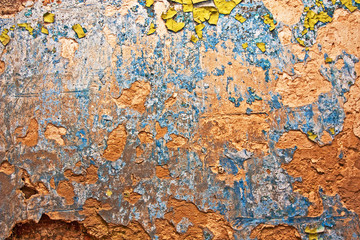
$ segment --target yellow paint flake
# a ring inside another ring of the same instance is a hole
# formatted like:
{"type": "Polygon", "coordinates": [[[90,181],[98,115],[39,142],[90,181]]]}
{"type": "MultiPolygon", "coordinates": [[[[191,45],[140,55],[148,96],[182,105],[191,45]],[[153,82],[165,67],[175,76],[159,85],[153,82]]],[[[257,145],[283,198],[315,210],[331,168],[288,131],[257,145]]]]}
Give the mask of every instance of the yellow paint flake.
{"type": "Polygon", "coordinates": [[[203,7],[198,7],[200,8],[194,8],[193,11],[193,17],[195,22],[200,23],[201,23],[209,19],[210,17],[210,13],[207,8],[203,7]]]}
{"type": "Polygon", "coordinates": [[[193,4],[191,0],[183,0],[183,12],[192,12],[193,10],[193,4]]]}
{"type": "Polygon", "coordinates": [[[246,21],[246,17],[245,19],[241,14],[236,14],[234,18],[240,22],[243,23],[246,21]]]}
{"type": "Polygon", "coordinates": [[[321,22],[325,23],[327,22],[331,22],[332,20],[332,18],[325,12],[323,12],[323,11],[317,14],[314,12],[310,10],[308,12],[307,10],[307,15],[306,15],[304,23],[304,27],[311,30],[314,30],[314,27],[316,23],[320,21],[321,22]]]}
{"type": "Polygon", "coordinates": [[[299,38],[296,38],[296,39],[301,46],[305,47],[305,42],[299,38]]]}
{"type": "Polygon", "coordinates": [[[318,237],[318,233],[320,233],[324,232],[325,229],[324,226],[314,227],[316,228],[310,228],[308,225],[305,230],[305,233],[309,234],[309,240],[316,240],[320,239],[318,237]]]}
{"type": "Polygon", "coordinates": [[[315,4],[319,7],[322,6],[323,9],[325,9],[324,5],[322,1],[323,0],[316,0],[315,4]]]}
{"type": "Polygon", "coordinates": [[[257,47],[263,52],[267,51],[266,50],[266,46],[265,43],[261,42],[260,43],[256,43],[257,47]]]}
{"type": "Polygon", "coordinates": [[[171,1],[176,2],[182,4],[183,3],[182,0],[173,0],[171,1]]]}
{"type": "Polygon", "coordinates": [[[44,23],[53,23],[55,20],[55,14],[48,12],[44,14],[43,17],[44,23]]]}
{"type": "Polygon", "coordinates": [[[177,13],[177,12],[172,6],[171,9],[170,7],[166,13],[161,15],[162,19],[166,20],[174,17],[177,13]]]}
{"type": "Polygon", "coordinates": [[[11,32],[12,31],[15,29],[15,25],[12,25],[10,28],[11,32]]]}
{"type": "Polygon", "coordinates": [[[106,193],[107,196],[110,197],[112,196],[113,192],[111,190],[107,190],[106,193]]]}
{"type": "Polygon", "coordinates": [[[315,24],[319,21],[316,18],[316,13],[312,11],[309,10],[307,13],[306,18],[305,16],[304,27],[307,28],[311,28],[309,29],[314,30],[314,28],[315,24]]]}
{"type": "Polygon", "coordinates": [[[194,43],[198,42],[200,40],[194,35],[192,35],[190,40],[194,43]]]}
{"type": "Polygon", "coordinates": [[[41,28],[41,32],[47,35],[49,34],[49,33],[48,29],[43,26],[41,28]]]}
{"type": "Polygon", "coordinates": [[[208,21],[210,25],[211,24],[216,25],[219,17],[219,13],[217,9],[213,7],[201,7],[197,8],[194,8],[193,11],[193,17],[195,22],[200,23],[205,22],[203,21],[208,21]]]}
{"type": "Polygon", "coordinates": [[[321,22],[325,23],[328,22],[332,22],[332,18],[325,12],[323,11],[317,14],[317,19],[321,22]]]}
{"type": "Polygon", "coordinates": [[[155,0],[146,0],[146,7],[151,7],[153,5],[154,1],[155,0]]]}
{"type": "Polygon", "coordinates": [[[148,35],[149,35],[153,34],[156,30],[154,23],[151,23],[150,26],[149,30],[147,34],[148,35]]]}
{"type": "Polygon", "coordinates": [[[332,63],[333,61],[333,59],[328,57],[326,57],[325,62],[326,63],[332,63]]]}
{"type": "Polygon", "coordinates": [[[307,134],[309,139],[313,141],[315,141],[315,140],[318,136],[311,131],[308,131],[307,134]]]}
{"type": "Polygon", "coordinates": [[[242,46],[243,49],[246,49],[248,47],[248,43],[243,43],[242,46]]]}
{"type": "Polygon", "coordinates": [[[320,233],[324,232],[325,229],[324,226],[321,226],[312,228],[308,226],[305,228],[305,233],[311,234],[320,233]]]}
{"type": "Polygon", "coordinates": [[[202,39],[203,38],[203,34],[202,30],[205,26],[205,25],[201,23],[201,24],[196,25],[195,27],[195,31],[199,39],[202,39]]]}
{"type": "Polygon", "coordinates": [[[211,12],[210,17],[208,21],[208,23],[213,25],[217,25],[217,24],[219,17],[219,13],[217,9],[215,8],[210,8],[215,10],[210,10],[211,12]]]}
{"type": "Polygon", "coordinates": [[[264,16],[264,22],[265,24],[269,24],[270,26],[269,30],[272,31],[275,29],[276,25],[274,19],[270,17],[270,14],[268,14],[264,16]]]}
{"type": "Polygon", "coordinates": [[[235,7],[235,6],[239,4],[242,0],[228,0],[230,1],[224,0],[214,0],[214,2],[219,12],[219,13],[224,14],[230,14],[231,12],[235,7]]]}
{"type": "Polygon", "coordinates": [[[200,7],[198,8],[194,8],[193,11],[193,18],[195,22],[200,23],[201,23],[209,19],[210,17],[210,12],[204,7],[200,7]]]}
{"type": "MultiPolygon", "coordinates": [[[[352,12],[356,10],[358,8],[352,5],[352,0],[340,0],[341,3],[345,6],[352,12]]],[[[358,3],[360,2],[355,1],[358,3]]]]}
{"type": "Polygon", "coordinates": [[[305,29],[302,31],[302,35],[305,35],[308,31],[308,29],[305,29]]]}
{"type": "Polygon", "coordinates": [[[78,38],[82,38],[86,36],[84,31],[81,25],[80,24],[76,24],[72,26],[72,28],[76,33],[78,38]]]}
{"type": "Polygon", "coordinates": [[[18,26],[26,29],[29,33],[31,36],[33,33],[33,29],[29,23],[21,23],[19,24],[18,25],[18,26]]]}
{"type": "Polygon", "coordinates": [[[170,30],[174,32],[177,32],[183,29],[185,25],[185,23],[181,22],[177,22],[173,19],[168,19],[165,24],[168,30],[170,30]]]}
{"type": "Polygon", "coordinates": [[[330,133],[333,135],[335,135],[335,127],[334,129],[333,127],[329,129],[330,133]]]}
{"type": "Polygon", "coordinates": [[[8,29],[4,29],[1,34],[0,37],[0,42],[4,45],[2,46],[6,46],[10,41],[10,37],[8,35],[9,30],[8,29]]]}
{"type": "Polygon", "coordinates": [[[208,0],[192,0],[193,5],[194,4],[206,1],[208,0]]]}
{"type": "Polygon", "coordinates": [[[318,234],[309,234],[309,240],[318,240],[318,234]]]}

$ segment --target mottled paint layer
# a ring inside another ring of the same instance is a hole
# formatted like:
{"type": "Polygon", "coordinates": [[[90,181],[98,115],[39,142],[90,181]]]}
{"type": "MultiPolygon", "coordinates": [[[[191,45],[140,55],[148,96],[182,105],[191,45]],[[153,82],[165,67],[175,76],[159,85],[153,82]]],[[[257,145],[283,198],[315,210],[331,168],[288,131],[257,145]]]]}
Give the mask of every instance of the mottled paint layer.
{"type": "Polygon", "coordinates": [[[15,1],[6,1],[0,8],[0,90],[0,229],[0,239],[38,239],[54,236],[81,239],[348,239],[360,239],[359,207],[360,147],[359,72],[360,42],[359,1],[320,1],[316,0],[292,1],[218,1],[213,2],[120,0],[107,1],[83,0],[55,1],[15,1]],[[168,31],[170,22],[162,14],[172,7],[178,12],[169,18],[185,27],[178,31],[168,31]],[[199,7],[195,18],[191,10],[204,5],[209,15],[199,28],[199,7]],[[45,13],[55,14],[54,22],[43,19],[45,13]]]}

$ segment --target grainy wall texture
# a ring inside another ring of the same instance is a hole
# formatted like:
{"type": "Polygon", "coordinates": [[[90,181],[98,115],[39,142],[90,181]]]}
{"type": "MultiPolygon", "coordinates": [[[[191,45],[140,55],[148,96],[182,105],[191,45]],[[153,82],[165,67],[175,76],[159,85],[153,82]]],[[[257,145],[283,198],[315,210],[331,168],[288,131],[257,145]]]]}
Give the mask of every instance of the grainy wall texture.
{"type": "Polygon", "coordinates": [[[106,0],[0,0],[0,239],[204,239],[208,240],[243,239],[273,240],[326,239],[360,239],[360,62],[360,0],[106,0]]]}

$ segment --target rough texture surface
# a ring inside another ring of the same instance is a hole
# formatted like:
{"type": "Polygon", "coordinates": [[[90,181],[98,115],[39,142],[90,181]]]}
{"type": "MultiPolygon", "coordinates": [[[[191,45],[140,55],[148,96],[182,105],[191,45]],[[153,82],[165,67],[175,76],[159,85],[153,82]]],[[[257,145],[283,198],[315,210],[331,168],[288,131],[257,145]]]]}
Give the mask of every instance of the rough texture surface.
{"type": "Polygon", "coordinates": [[[287,25],[292,25],[297,23],[300,19],[301,15],[302,15],[304,6],[302,1],[300,0],[291,1],[287,0],[264,0],[263,2],[266,8],[270,9],[269,10],[273,15],[276,21],[282,22],[287,25]]]}
{"type": "Polygon", "coordinates": [[[24,7],[26,1],[24,0],[3,0],[1,1],[0,12],[0,16],[3,17],[13,17],[15,13],[16,13],[22,10],[24,7]]]}
{"type": "Polygon", "coordinates": [[[209,1],[113,0],[107,1],[83,0],[51,0],[37,1],[5,0],[0,3],[0,239],[191,239],[220,240],[229,239],[260,240],[283,239],[360,239],[360,62],[360,1],[277,0],[209,1]]]}
{"type": "Polygon", "coordinates": [[[298,232],[294,227],[286,225],[277,225],[275,226],[271,225],[261,224],[252,230],[250,237],[251,239],[255,238],[259,240],[271,240],[282,239],[297,240],[301,240],[300,234],[298,232]]]}

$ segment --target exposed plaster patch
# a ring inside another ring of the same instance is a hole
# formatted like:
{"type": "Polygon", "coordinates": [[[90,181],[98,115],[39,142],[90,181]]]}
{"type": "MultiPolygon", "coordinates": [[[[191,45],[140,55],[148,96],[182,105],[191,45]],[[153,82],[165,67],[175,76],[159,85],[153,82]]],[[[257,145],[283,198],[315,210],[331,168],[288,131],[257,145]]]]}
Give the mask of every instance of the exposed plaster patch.
{"type": "Polygon", "coordinates": [[[54,125],[50,123],[51,124],[48,124],[44,133],[45,137],[50,140],[53,140],[58,144],[62,146],[66,145],[65,144],[63,137],[66,133],[67,132],[66,128],[62,127],[59,127],[54,125]]]}
{"type": "Polygon", "coordinates": [[[33,119],[31,119],[29,124],[25,135],[21,136],[22,131],[23,133],[23,128],[20,127],[15,130],[15,133],[17,141],[18,142],[22,143],[29,147],[33,147],[37,145],[38,139],[39,133],[38,135],[39,126],[37,121],[34,117],[33,119]]]}
{"type": "Polygon", "coordinates": [[[120,158],[122,154],[125,147],[127,137],[127,133],[124,125],[120,125],[117,127],[111,132],[107,141],[107,147],[104,152],[103,157],[110,161],[115,161],[119,158],[120,158]]]}

